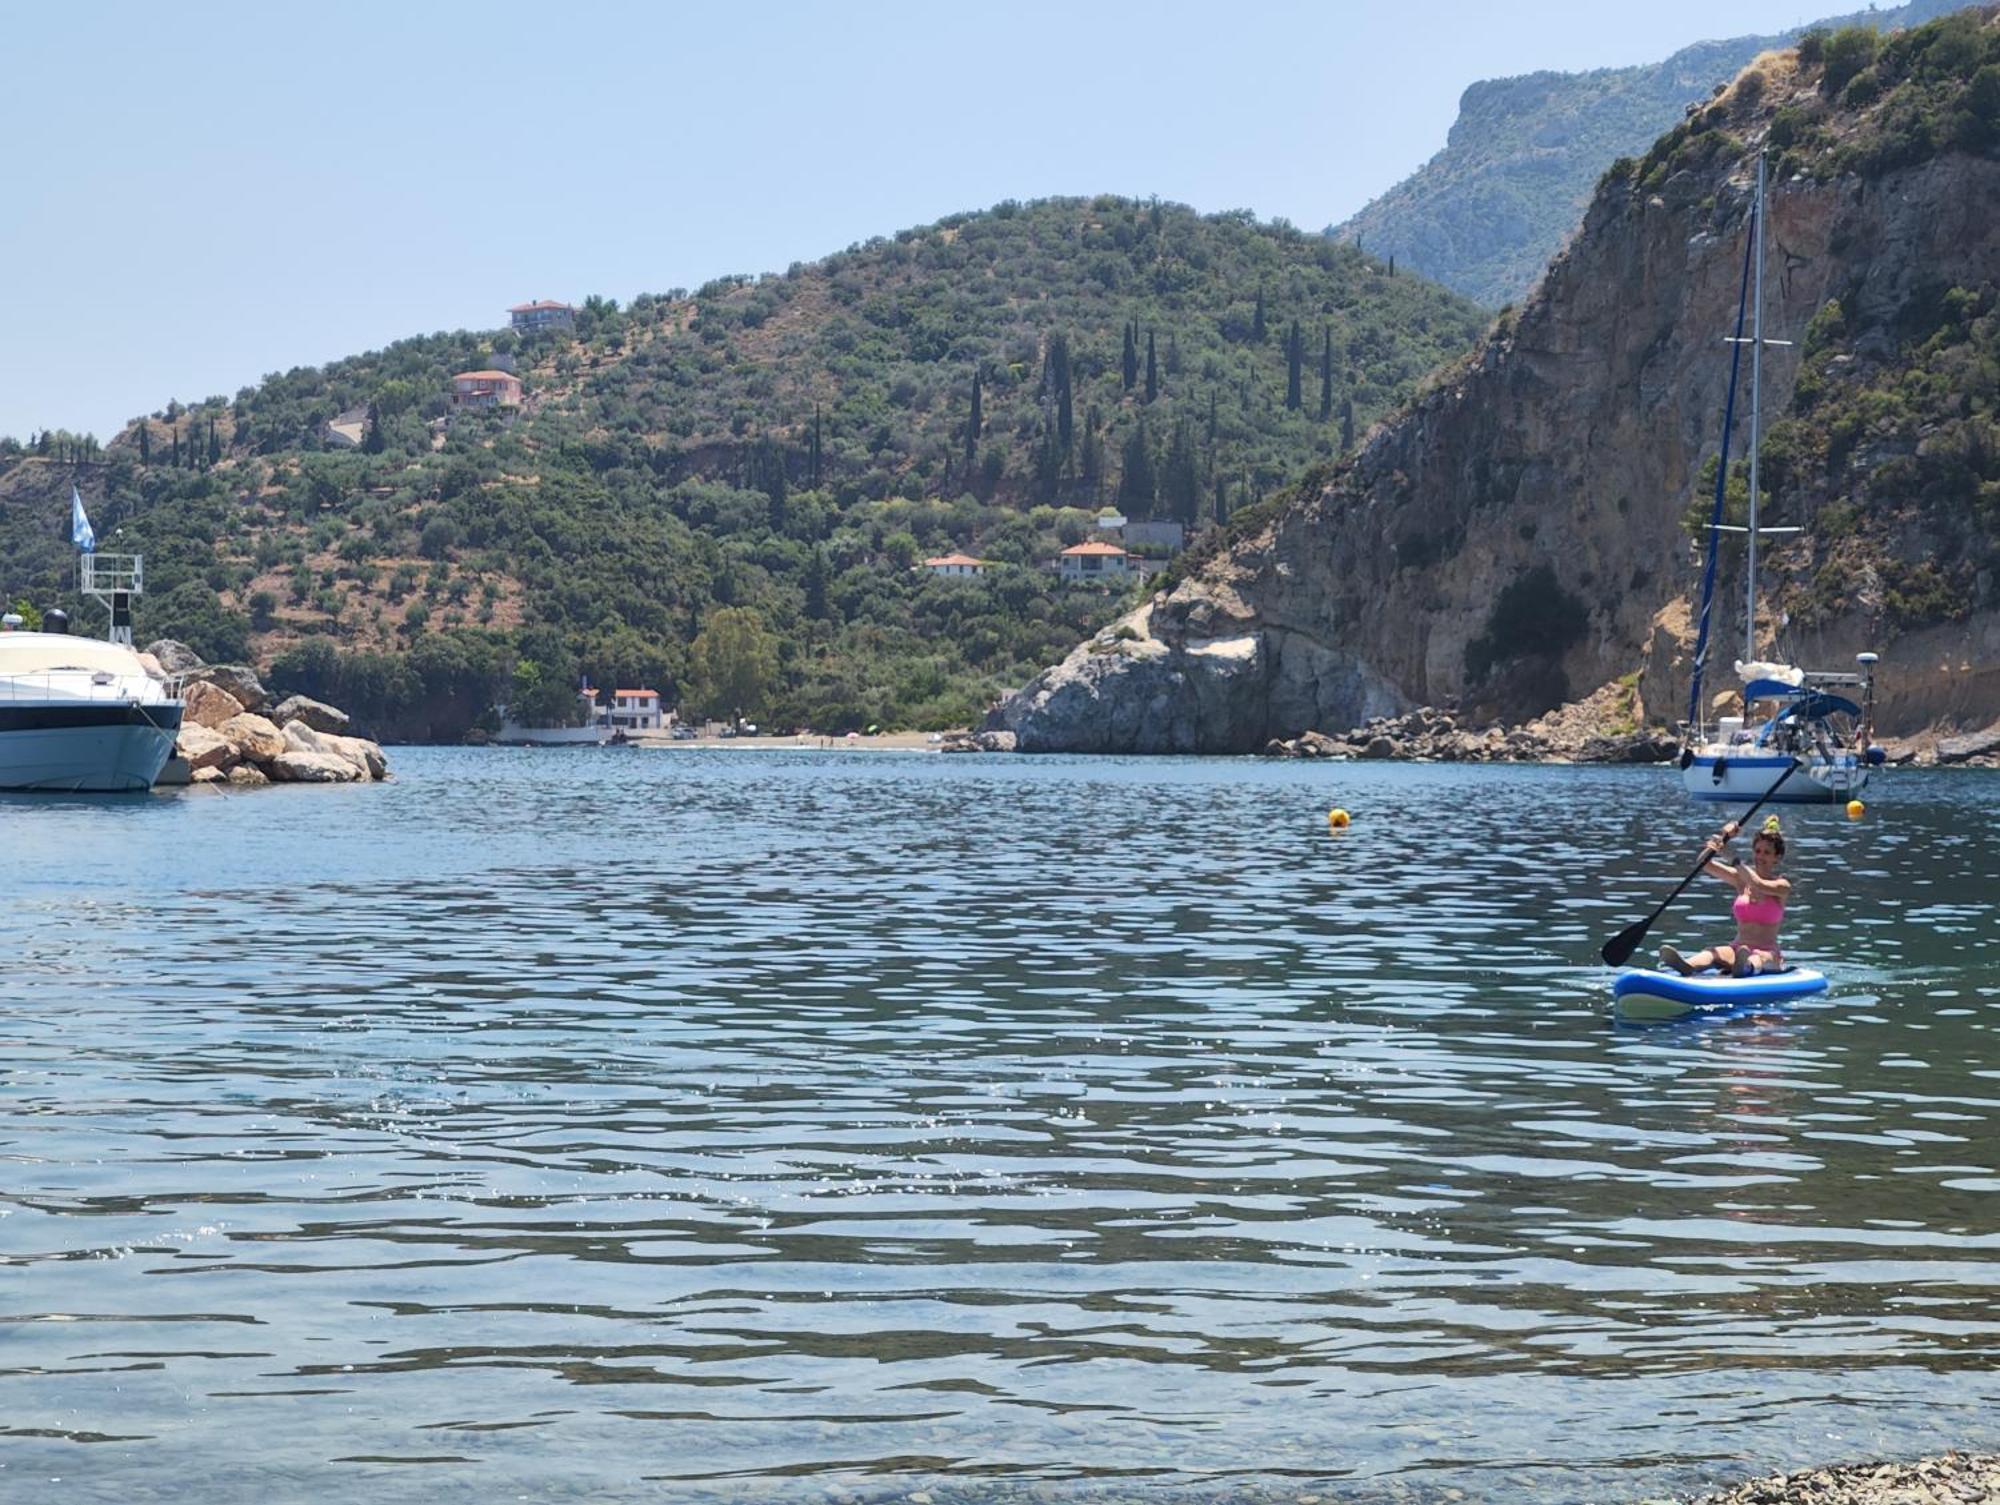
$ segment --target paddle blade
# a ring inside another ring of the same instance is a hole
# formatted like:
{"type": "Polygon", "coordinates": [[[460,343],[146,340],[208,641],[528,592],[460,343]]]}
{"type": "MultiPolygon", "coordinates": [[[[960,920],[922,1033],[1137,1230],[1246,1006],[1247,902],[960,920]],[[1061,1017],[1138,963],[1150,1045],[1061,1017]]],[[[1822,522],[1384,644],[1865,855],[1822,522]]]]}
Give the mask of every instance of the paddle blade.
{"type": "Polygon", "coordinates": [[[1606,964],[1615,967],[1624,966],[1646,935],[1652,922],[1652,917],[1647,917],[1627,927],[1603,946],[1600,954],[1606,964]]]}

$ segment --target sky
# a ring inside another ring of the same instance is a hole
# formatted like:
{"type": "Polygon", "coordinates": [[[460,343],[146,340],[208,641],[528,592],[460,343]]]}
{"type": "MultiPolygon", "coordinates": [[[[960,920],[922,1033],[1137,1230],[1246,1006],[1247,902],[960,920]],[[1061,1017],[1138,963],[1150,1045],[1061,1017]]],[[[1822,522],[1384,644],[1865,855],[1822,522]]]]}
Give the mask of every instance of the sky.
{"type": "Polygon", "coordinates": [[[0,77],[0,133],[11,164],[0,202],[0,283],[12,300],[0,337],[0,436],[61,427],[109,438],[134,416],[429,331],[502,326],[511,303],[689,289],[723,273],[778,271],[872,237],[1011,198],[1111,192],[1256,213],[1313,229],[1343,220],[1441,148],[1464,86],[1483,77],[1652,62],[1700,39],[1777,31],[1847,5],[1796,0],[1511,0],[1506,5],[1447,0],[1011,3],[745,0],[726,6],[589,0],[296,4],[78,0],[9,8],[0,77]]]}

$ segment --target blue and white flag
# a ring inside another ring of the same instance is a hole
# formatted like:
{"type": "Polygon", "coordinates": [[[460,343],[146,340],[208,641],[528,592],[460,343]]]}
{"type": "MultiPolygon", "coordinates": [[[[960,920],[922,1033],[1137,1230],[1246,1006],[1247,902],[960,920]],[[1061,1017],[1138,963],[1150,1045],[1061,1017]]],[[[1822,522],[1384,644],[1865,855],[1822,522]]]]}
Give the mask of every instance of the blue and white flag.
{"type": "Polygon", "coordinates": [[[95,535],[87,516],[77,487],[72,483],[72,538],[74,546],[81,552],[93,552],[95,547],[95,535]]]}

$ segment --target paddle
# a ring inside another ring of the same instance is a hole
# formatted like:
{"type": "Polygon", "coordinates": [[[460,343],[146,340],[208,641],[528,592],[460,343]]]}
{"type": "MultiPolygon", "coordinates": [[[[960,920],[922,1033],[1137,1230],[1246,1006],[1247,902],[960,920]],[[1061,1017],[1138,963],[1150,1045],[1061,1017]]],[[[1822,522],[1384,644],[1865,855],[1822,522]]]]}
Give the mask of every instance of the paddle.
{"type": "MultiPolygon", "coordinates": [[[[1706,851],[1696,866],[1652,913],[1624,930],[1604,945],[1600,953],[1606,964],[1615,967],[1624,965],[1657,920],[1703,870],[1712,858],[1706,851]]],[[[1745,828],[1756,813],[1771,797],[1803,764],[1795,760],[1736,822],[1739,832],[1745,828]]]]}

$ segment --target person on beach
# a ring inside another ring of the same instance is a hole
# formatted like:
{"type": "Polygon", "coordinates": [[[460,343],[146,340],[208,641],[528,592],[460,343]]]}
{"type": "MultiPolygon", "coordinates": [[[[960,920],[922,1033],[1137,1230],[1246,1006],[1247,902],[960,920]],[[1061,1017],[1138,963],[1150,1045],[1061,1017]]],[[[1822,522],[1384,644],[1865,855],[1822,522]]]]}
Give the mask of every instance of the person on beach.
{"type": "Polygon", "coordinates": [[[1704,870],[1737,890],[1732,907],[1737,926],[1734,942],[1705,949],[1684,957],[1672,944],[1660,947],[1661,966],[1687,977],[1713,968],[1741,978],[1781,970],[1784,964],[1777,937],[1791,890],[1790,881],[1778,875],[1786,849],[1778,816],[1769,816],[1753,842],[1751,858],[1731,864],[1720,859],[1726,845],[1738,834],[1739,823],[1730,822],[1704,844],[1708,859],[1704,870]]]}

